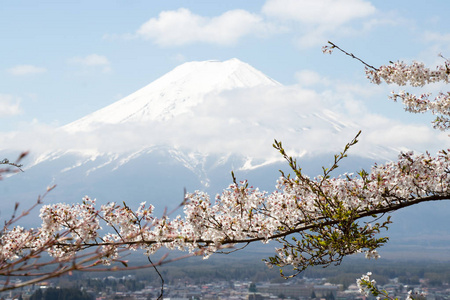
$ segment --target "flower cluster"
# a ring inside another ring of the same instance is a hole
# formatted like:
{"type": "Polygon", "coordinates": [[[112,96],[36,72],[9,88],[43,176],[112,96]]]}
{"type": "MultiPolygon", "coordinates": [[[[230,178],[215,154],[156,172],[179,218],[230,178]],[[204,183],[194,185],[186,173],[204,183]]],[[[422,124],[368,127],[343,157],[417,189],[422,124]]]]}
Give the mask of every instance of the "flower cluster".
{"type": "MultiPolygon", "coordinates": [[[[370,277],[372,274],[371,272],[367,272],[367,273],[362,275],[356,282],[360,293],[366,296],[368,296],[373,293],[371,292],[375,290],[376,290],[376,282],[374,279],[370,279],[370,277]]],[[[376,296],[378,295],[373,295],[376,296]]]]}
{"type": "MultiPolygon", "coordinates": [[[[374,296],[378,300],[398,300],[398,298],[390,296],[386,290],[380,290],[376,285],[376,281],[370,278],[372,275],[371,271],[366,273],[362,275],[361,278],[357,279],[356,282],[360,293],[366,297],[370,296],[374,296]]],[[[407,300],[427,299],[424,294],[414,292],[410,290],[406,299],[407,300]]]]}
{"type": "MultiPolygon", "coordinates": [[[[322,47],[322,52],[330,54],[336,49],[349,56],[361,62],[365,67],[367,77],[373,84],[381,84],[383,81],[388,84],[393,84],[401,86],[408,85],[414,87],[422,87],[428,84],[441,82],[447,84],[450,82],[450,61],[446,59],[441,55],[440,56],[445,60],[443,64],[438,66],[434,69],[427,68],[424,63],[415,61],[409,65],[400,61],[396,62],[392,62],[388,65],[384,65],[377,68],[367,63],[353,54],[346,51],[329,41],[328,44],[322,47]]],[[[414,113],[422,113],[429,111],[437,117],[433,122],[434,127],[441,130],[446,130],[450,128],[450,92],[441,92],[433,98],[430,98],[431,94],[426,93],[419,96],[403,91],[393,92],[390,98],[396,101],[400,99],[404,104],[406,111],[414,113]]]]}
{"type": "MultiPolygon", "coordinates": [[[[383,81],[389,84],[395,84],[401,86],[409,85],[413,87],[422,87],[425,85],[438,82],[449,83],[450,77],[450,62],[446,61],[443,65],[438,66],[433,70],[426,67],[423,63],[415,62],[409,65],[403,62],[396,62],[386,66],[382,66],[377,69],[366,68],[366,74],[372,83],[379,84],[383,81]]],[[[398,92],[393,92],[390,98],[395,101],[400,100],[404,103],[406,111],[414,113],[421,113],[429,111],[438,117],[433,121],[434,127],[443,130],[450,128],[450,92],[441,92],[432,99],[430,93],[426,93],[419,96],[401,90],[398,92]]]]}
{"type": "Polygon", "coordinates": [[[447,60],[443,65],[437,66],[435,70],[426,67],[424,63],[420,62],[414,62],[411,64],[407,64],[401,61],[382,66],[375,70],[371,69],[367,69],[366,72],[367,76],[371,79],[372,83],[379,84],[383,81],[389,84],[396,84],[402,86],[404,86],[408,84],[414,87],[421,87],[427,84],[439,82],[449,83],[450,77],[450,64],[447,60]]]}
{"type": "Polygon", "coordinates": [[[326,45],[322,47],[322,52],[325,54],[332,54],[333,50],[336,47],[333,45],[326,45]]]}

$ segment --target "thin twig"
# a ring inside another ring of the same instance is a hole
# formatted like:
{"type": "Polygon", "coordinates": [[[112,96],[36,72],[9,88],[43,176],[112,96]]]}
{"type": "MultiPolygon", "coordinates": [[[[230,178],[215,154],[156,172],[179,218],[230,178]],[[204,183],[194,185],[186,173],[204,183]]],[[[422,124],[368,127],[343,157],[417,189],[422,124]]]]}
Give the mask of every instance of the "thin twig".
{"type": "Polygon", "coordinates": [[[328,44],[329,44],[333,47],[331,48],[335,48],[339,50],[345,54],[359,61],[365,65],[367,67],[372,69],[376,71],[379,71],[379,69],[371,65],[370,65],[358,57],[356,56],[352,53],[350,53],[340,48],[340,47],[329,41],[328,40],[328,44]]]}
{"type": "Polygon", "coordinates": [[[147,258],[149,262],[150,262],[157,273],[161,280],[161,290],[160,294],[157,299],[157,300],[162,299],[163,299],[164,289],[164,280],[162,276],[157,268],[155,264],[153,264],[152,259],[151,261],[150,256],[147,257],[147,258]]]}

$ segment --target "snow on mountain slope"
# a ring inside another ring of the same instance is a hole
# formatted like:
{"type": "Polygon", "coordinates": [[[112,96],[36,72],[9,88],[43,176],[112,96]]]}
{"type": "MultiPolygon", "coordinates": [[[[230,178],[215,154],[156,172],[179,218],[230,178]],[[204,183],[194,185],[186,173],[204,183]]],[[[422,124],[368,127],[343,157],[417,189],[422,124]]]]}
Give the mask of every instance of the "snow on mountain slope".
{"type": "MultiPolygon", "coordinates": [[[[124,150],[119,153],[112,151],[99,151],[92,142],[80,145],[75,142],[76,149],[50,151],[39,155],[29,167],[33,167],[43,162],[56,160],[66,155],[72,155],[79,158],[59,171],[64,173],[79,169],[87,168],[84,172],[86,176],[105,168],[115,171],[131,161],[142,157],[154,155],[154,149],[163,149],[173,159],[198,176],[205,187],[209,184],[205,168],[207,153],[186,149],[181,150],[175,145],[165,145],[161,148],[157,141],[155,143],[152,137],[161,131],[155,129],[155,125],[166,127],[176,117],[189,112],[193,114],[192,109],[204,102],[206,98],[216,96],[223,92],[256,87],[271,87],[282,86],[278,82],[268,77],[248,64],[235,58],[225,61],[197,61],[184,63],[146,86],[124,98],[69,124],[60,128],[74,137],[88,135],[94,132],[100,136],[111,136],[111,132],[118,132],[111,129],[111,125],[128,135],[136,134],[135,127],[125,127],[135,125],[148,136],[151,142],[144,142],[138,146],[134,145],[124,146],[124,150]]],[[[195,130],[185,128],[187,135],[194,134],[195,130]]],[[[91,138],[86,140],[102,143],[99,139],[91,138]]],[[[218,162],[211,162],[212,166],[218,162]]],[[[179,130],[184,130],[182,125],[179,130]]]]}
{"type": "Polygon", "coordinates": [[[223,91],[239,88],[246,88],[265,85],[272,86],[280,85],[279,83],[247,64],[235,58],[223,62],[215,61],[188,62],[181,65],[143,88],[116,102],[87,116],[65,126],[64,129],[70,132],[89,131],[102,124],[116,124],[128,122],[139,122],[168,120],[180,114],[187,112],[189,108],[200,104],[208,93],[219,93],[223,91]]]}
{"type": "Polygon", "coordinates": [[[243,156],[239,165],[234,165],[235,170],[254,170],[282,160],[270,146],[274,138],[281,139],[297,151],[297,157],[310,153],[320,154],[339,151],[358,131],[359,125],[335,111],[314,91],[291,87],[285,87],[248,64],[234,58],[226,61],[195,61],[182,64],[153,82],[128,96],[63,127],[61,132],[66,132],[64,149],[57,149],[38,155],[32,166],[68,155],[78,158],[69,165],[61,167],[61,173],[90,166],[84,171],[87,176],[102,169],[115,171],[141,157],[154,155],[153,149],[166,149],[167,155],[198,176],[204,185],[208,185],[208,168],[219,164],[207,157],[224,157],[235,154],[243,156]]]}

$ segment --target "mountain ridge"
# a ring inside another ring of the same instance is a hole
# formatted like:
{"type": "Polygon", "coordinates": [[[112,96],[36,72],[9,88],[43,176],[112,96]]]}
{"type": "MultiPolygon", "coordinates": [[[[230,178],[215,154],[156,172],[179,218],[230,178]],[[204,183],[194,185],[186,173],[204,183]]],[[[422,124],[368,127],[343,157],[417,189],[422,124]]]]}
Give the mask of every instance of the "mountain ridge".
{"type": "MultiPolygon", "coordinates": [[[[245,139],[245,134],[242,138],[236,130],[243,132],[248,128],[258,134],[283,131],[290,135],[309,134],[324,127],[340,136],[345,128],[353,127],[357,128],[356,124],[327,109],[323,111],[307,111],[311,106],[303,106],[292,101],[287,103],[297,104],[297,111],[293,114],[298,120],[290,125],[290,118],[285,118],[281,124],[258,114],[247,115],[245,110],[251,108],[252,104],[265,105],[256,101],[246,108],[247,94],[233,102],[236,107],[244,106],[242,114],[239,110],[231,110],[224,112],[220,109],[228,109],[227,103],[221,100],[235,96],[237,91],[248,91],[283,88],[282,84],[264,74],[236,57],[222,62],[214,60],[188,62],[176,67],[151,83],[121,99],[60,128],[60,132],[68,134],[69,138],[77,137],[85,143],[65,150],[57,149],[43,153],[38,153],[28,168],[33,168],[43,163],[58,160],[64,161],[65,156],[73,157],[72,163],[54,171],[55,179],[61,173],[69,173],[76,169],[84,169],[84,177],[105,168],[113,172],[142,156],[154,155],[154,151],[165,149],[166,154],[193,173],[202,182],[201,187],[208,187],[210,183],[207,169],[230,163],[230,155],[237,154],[228,151],[226,145],[216,152],[205,149],[193,149],[170,141],[170,136],[167,144],[152,140],[152,135],[159,135],[161,128],[175,126],[167,133],[187,136],[188,142],[200,135],[196,131],[199,127],[188,127],[199,118],[199,107],[205,107],[201,112],[200,118],[213,120],[215,116],[225,115],[222,126],[231,126],[231,143],[238,143],[245,139]],[[101,150],[96,147],[103,142],[124,137],[124,145],[121,153],[111,149],[101,150]],[[144,134],[150,136],[139,145],[128,144],[127,136],[144,134]],[[94,131],[97,136],[84,138],[94,131]],[[210,115],[209,109],[215,110],[215,114],[210,115]],[[210,162],[213,157],[220,161],[210,162]],[[103,141],[98,139],[106,136],[103,141]]],[[[271,156],[258,158],[250,154],[241,155],[239,159],[233,159],[233,170],[252,171],[282,162],[282,158],[274,150],[271,156]]],[[[199,122],[200,129],[207,128],[211,135],[218,136],[217,142],[224,143],[220,139],[221,132],[214,127],[208,128],[199,122]]],[[[298,149],[295,156],[299,157],[309,154],[308,150],[298,149]]],[[[285,111],[283,101],[279,112],[270,112],[272,118],[285,111]]],[[[269,99],[268,101],[282,101],[279,99],[269,99]]],[[[250,136],[258,138],[251,131],[250,136]]]]}
{"type": "Polygon", "coordinates": [[[226,90],[253,87],[263,85],[275,86],[280,84],[249,65],[235,58],[234,58],[223,62],[215,61],[197,61],[184,63],[151,83],[126,97],[71,123],[62,127],[69,132],[87,131],[96,125],[107,124],[113,124],[129,122],[156,121],[168,120],[177,115],[187,112],[190,107],[200,104],[208,93],[219,93],[226,90]]]}

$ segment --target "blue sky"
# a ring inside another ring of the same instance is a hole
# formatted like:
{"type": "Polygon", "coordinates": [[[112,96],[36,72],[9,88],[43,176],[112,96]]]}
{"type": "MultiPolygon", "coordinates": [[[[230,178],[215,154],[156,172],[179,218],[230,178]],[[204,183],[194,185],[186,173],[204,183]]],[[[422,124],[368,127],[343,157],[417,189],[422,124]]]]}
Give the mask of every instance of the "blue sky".
{"type": "Polygon", "coordinates": [[[450,56],[450,22],[448,18],[450,3],[446,1],[400,1],[326,0],[208,1],[167,1],[9,1],[0,3],[0,83],[0,141],[7,143],[12,131],[16,135],[36,127],[56,128],[76,120],[125,96],[148,84],[183,62],[199,60],[239,58],[285,85],[311,89],[319,94],[338,98],[348,91],[357,106],[361,105],[372,113],[409,124],[419,122],[429,127],[430,116],[418,116],[404,113],[401,104],[390,102],[386,96],[393,87],[375,87],[367,82],[361,64],[339,53],[323,55],[320,48],[330,40],[376,66],[386,63],[390,60],[421,60],[432,65],[443,61],[437,55],[450,56]]]}

